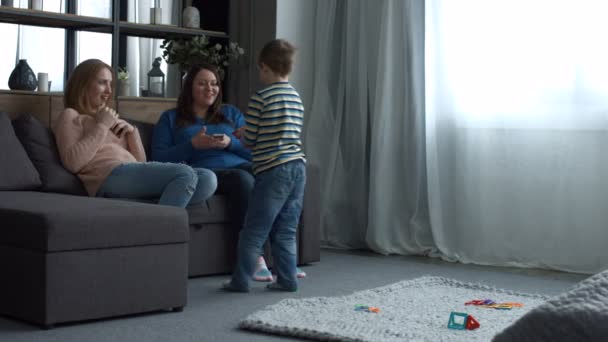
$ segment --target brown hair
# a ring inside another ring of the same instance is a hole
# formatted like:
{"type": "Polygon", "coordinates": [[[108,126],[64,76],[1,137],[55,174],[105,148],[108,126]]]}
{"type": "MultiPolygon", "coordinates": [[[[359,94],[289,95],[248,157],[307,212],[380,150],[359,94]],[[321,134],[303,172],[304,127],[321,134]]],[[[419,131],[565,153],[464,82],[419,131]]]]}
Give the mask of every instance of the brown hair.
{"type": "Polygon", "coordinates": [[[180,127],[196,123],[196,116],[193,110],[193,98],[192,94],[194,79],[201,70],[208,70],[214,74],[219,88],[218,94],[213,104],[209,107],[206,118],[206,122],[213,124],[225,121],[230,122],[225,117],[221,110],[222,98],[222,88],[221,79],[217,67],[210,64],[193,64],[187,72],[178,100],[176,112],[177,112],[177,126],[180,127]]]}
{"type": "MultiPolygon", "coordinates": [[[[109,70],[113,76],[111,85],[112,87],[112,93],[114,93],[115,87],[114,79],[115,73],[111,66],[100,60],[96,59],[89,59],[80,63],[73,71],[69,78],[64,91],[64,104],[65,108],[72,108],[81,113],[87,113],[92,114],[91,111],[96,109],[92,108],[92,107],[87,94],[91,82],[94,82],[99,72],[105,68],[109,70]]],[[[108,99],[109,104],[111,106],[112,98],[108,99]]]]}
{"type": "Polygon", "coordinates": [[[275,73],[282,77],[284,77],[290,74],[292,70],[294,62],[294,58],[296,50],[295,46],[283,39],[276,39],[267,43],[260,52],[258,59],[258,64],[261,65],[262,63],[270,68],[275,73]]]}

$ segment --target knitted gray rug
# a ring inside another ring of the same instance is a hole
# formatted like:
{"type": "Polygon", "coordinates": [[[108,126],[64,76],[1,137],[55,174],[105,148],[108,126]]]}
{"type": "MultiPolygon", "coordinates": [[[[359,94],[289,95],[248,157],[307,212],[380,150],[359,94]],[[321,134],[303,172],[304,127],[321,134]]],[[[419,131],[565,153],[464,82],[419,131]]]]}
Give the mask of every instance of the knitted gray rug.
{"type": "Polygon", "coordinates": [[[546,301],[548,297],[543,295],[519,293],[478,284],[466,283],[441,277],[422,277],[373,289],[356,292],[350,295],[338,297],[319,297],[299,299],[286,299],[250,315],[239,323],[240,328],[269,333],[325,341],[491,341],[492,337],[508,326],[528,311],[546,301]],[[472,315],[479,322],[480,327],[474,330],[460,330],[447,328],[452,311],[472,315]],[[524,307],[514,307],[510,309],[500,309],[464,304],[473,300],[485,300],[490,299],[497,303],[521,303],[524,307]]]}

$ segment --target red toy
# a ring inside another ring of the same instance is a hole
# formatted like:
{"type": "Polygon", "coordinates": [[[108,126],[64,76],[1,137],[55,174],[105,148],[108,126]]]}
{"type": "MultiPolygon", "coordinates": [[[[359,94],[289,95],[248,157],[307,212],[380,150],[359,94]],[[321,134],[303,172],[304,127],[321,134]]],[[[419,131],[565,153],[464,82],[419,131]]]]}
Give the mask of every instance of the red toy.
{"type": "Polygon", "coordinates": [[[466,323],[466,329],[469,330],[473,330],[479,328],[480,326],[479,322],[471,315],[468,315],[466,323]]]}

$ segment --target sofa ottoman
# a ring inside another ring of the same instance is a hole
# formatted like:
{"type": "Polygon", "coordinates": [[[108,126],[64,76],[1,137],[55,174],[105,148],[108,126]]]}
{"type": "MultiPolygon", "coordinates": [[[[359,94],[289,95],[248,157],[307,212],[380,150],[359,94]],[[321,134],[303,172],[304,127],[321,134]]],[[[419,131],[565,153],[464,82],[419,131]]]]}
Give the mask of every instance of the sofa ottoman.
{"type": "Polygon", "coordinates": [[[92,319],[168,309],[179,310],[186,305],[188,269],[188,218],[184,209],[133,202],[29,191],[0,191],[0,270],[3,275],[0,284],[0,313],[48,327],[57,323],[92,319]]]}

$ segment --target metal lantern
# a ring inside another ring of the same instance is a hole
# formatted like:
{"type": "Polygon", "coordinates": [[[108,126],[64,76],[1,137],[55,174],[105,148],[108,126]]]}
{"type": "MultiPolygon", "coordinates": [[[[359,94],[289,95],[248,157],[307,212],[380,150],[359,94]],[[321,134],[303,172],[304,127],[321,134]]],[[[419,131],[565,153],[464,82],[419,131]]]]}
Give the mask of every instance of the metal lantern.
{"type": "Polygon", "coordinates": [[[165,75],[160,68],[161,57],[157,57],[152,64],[152,69],[148,73],[148,97],[165,97],[165,75]]]}

